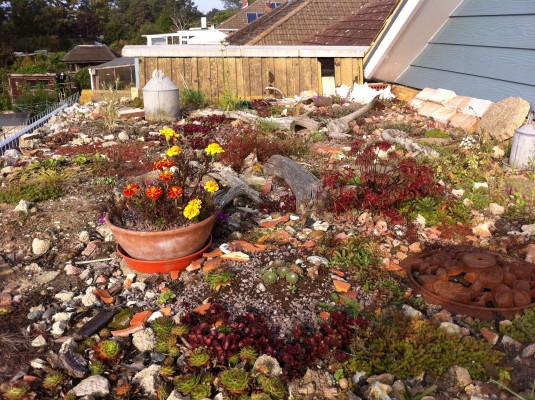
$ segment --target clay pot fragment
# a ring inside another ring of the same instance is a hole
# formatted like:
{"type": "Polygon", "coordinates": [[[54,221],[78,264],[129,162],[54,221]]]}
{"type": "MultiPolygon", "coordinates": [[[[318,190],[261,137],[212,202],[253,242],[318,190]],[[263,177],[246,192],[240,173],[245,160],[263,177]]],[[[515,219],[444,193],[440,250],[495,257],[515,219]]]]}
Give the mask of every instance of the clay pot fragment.
{"type": "Polygon", "coordinates": [[[475,283],[479,278],[479,273],[475,272],[469,272],[465,274],[464,279],[471,283],[475,283]]]}
{"type": "Polygon", "coordinates": [[[485,288],[483,282],[479,281],[475,281],[470,287],[470,288],[472,295],[473,298],[478,297],[480,297],[483,293],[485,288]]]}
{"type": "Polygon", "coordinates": [[[437,280],[433,285],[433,292],[438,295],[449,300],[455,301],[460,303],[467,304],[471,302],[472,296],[470,289],[466,288],[462,284],[446,281],[437,280]]]}
{"type": "Polygon", "coordinates": [[[529,291],[521,290],[519,290],[514,292],[513,297],[514,306],[519,307],[528,306],[531,302],[531,295],[529,291]]]}
{"type": "Polygon", "coordinates": [[[495,307],[500,308],[508,308],[513,307],[514,303],[514,298],[513,293],[510,289],[506,291],[502,291],[496,292],[494,294],[493,303],[495,307]]]}
{"type": "Polygon", "coordinates": [[[462,260],[467,270],[475,272],[480,271],[487,268],[494,267],[497,261],[495,256],[485,253],[477,253],[468,253],[463,256],[462,260]]]}
{"type": "Polygon", "coordinates": [[[485,288],[494,289],[501,285],[503,281],[504,275],[502,269],[499,267],[491,267],[483,270],[479,275],[479,280],[484,284],[485,288]]]}

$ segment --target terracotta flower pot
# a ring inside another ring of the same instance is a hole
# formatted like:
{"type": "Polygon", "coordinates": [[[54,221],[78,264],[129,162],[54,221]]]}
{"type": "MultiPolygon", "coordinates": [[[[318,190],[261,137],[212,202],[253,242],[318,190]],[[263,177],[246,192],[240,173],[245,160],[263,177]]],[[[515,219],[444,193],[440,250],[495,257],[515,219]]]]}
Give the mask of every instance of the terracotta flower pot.
{"type": "Polygon", "coordinates": [[[108,216],[105,218],[105,222],[111,230],[115,239],[126,253],[131,257],[140,260],[154,261],[163,260],[172,260],[187,256],[195,253],[205,246],[211,234],[216,217],[216,213],[210,217],[198,223],[182,228],[164,231],[139,231],[124,229],[116,226],[111,223],[108,216]]]}

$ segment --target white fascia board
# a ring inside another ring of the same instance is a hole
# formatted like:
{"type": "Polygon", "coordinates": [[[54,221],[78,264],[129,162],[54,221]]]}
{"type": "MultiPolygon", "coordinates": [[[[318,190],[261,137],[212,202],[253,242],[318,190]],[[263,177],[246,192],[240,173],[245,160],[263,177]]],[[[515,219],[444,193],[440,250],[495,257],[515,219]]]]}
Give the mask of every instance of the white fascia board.
{"type": "Polygon", "coordinates": [[[325,57],[335,57],[362,58],[368,50],[370,46],[234,46],[212,45],[127,45],[122,50],[122,55],[130,57],[276,57],[302,57],[306,58],[325,57]]]}
{"type": "Polygon", "coordinates": [[[366,62],[364,69],[364,77],[367,78],[371,76],[375,73],[377,68],[383,60],[387,58],[390,50],[396,43],[400,36],[400,33],[404,30],[414,14],[424,0],[408,0],[391,26],[385,36],[384,36],[372,55],[366,62]]]}

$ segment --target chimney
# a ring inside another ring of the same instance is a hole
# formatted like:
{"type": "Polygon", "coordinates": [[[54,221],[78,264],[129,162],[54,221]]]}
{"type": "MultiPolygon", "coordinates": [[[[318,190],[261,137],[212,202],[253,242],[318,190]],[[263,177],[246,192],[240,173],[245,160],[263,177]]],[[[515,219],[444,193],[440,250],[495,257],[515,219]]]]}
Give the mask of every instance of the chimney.
{"type": "Polygon", "coordinates": [[[201,17],[201,28],[203,29],[207,29],[207,18],[205,17],[201,17]]]}
{"type": "Polygon", "coordinates": [[[248,0],[242,0],[242,9],[246,8],[247,6],[248,8],[249,3],[248,5],[248,0]]]}
{"type": "Polygon", "coordinates": [[[270,12],[271,11],[272,11],[271,5],[271,1],[267,0],[265,4],[265,8],[264,13],[266,14],[270,12]]]}

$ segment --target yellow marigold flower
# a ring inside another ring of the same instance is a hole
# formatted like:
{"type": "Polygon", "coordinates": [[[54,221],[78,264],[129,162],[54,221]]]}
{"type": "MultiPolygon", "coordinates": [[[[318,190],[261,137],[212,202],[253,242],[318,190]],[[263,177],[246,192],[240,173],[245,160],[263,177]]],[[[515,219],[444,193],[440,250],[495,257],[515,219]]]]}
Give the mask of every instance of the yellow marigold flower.
{"type": "Polygon", "coordinates": [[[179,136],[173,129],[169,128],[165,128],[159,131],[159,133],[163,135],[164,135],[167,141],[171,140],[173,138],[178,138],[179,136]]]}
{"type": "Polygon", "coordinates": [[[168,149],[166,153],[169,157],[175,156],[180,154],[182,150],[179,146],[175,145],[168,149]]]}
{"type": "Polygon", "coordinates": [[[224,152],[223,148],[217,143],[211,143],[213,144],[209,144],[205,149],[205,152],[209,155],[214,156],[223,152],[224,152]]]}
{"type": "Polygon", "coordinates": [[[208,181],[207,183],[206,181],[205,187],[204,185],[205,190],[211,193],[215,192],[219,190],[219,188],[218,184],[214,181],[208,181]]]}
{"type": "Polygon", "coordinates": [[[186,218],[191,219],[192,219],[199,215],[202,203],[203,202],[199,199],[194,199],[189,202],[185,208],[183,213],[186,218]]]}

